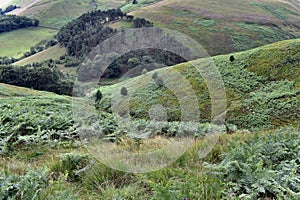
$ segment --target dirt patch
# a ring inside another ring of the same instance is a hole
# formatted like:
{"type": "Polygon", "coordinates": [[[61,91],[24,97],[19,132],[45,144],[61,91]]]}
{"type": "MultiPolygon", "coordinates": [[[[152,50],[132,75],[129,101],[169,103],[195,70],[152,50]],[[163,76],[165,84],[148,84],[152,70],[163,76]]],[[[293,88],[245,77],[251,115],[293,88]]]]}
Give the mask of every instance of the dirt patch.
{"type": "Polygon", "coordinates": [[[18,9],[14,10],[8,14],[19,15],[20,15],[25,11],[34,5],[40,2],[41,1],[43,0],[34,0],[30,2],[28,3],[30,4],[25,5],[18,9]]]}

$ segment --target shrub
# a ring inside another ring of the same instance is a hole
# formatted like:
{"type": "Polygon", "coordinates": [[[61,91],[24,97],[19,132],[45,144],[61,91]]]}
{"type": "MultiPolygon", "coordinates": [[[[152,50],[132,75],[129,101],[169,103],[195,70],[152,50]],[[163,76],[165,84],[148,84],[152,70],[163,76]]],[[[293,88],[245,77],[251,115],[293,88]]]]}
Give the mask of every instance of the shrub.
{"type": "Polygon", "coordinates": [[[218,172],[223,181],[226,183],[227,189],[223,192],[227,194],[232,194],[232,198],[237,197],[245,199],[263,199],[267,198],[292,199],[300,199],[300,173],[299,169],[300,165],[299,152],[300,136],[298,130],[291,128],[283,128],[278,130],[274,133],[266,136],[256,135],[247,140],[246,142],[240,145],[236,144],[232,144],[229,148],[229,152],[225,153],[223,161],[217,165],[207,165],[212,169],[218,172]]]}

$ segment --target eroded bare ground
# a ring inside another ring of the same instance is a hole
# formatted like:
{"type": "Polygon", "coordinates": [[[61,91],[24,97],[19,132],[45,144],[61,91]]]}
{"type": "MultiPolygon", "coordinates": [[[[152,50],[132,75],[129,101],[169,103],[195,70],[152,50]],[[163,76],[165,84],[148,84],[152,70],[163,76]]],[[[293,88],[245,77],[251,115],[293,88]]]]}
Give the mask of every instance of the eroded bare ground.
{"type": "MultiPolygon", "coordinates": [[[[26,5],[22,6],[21,7],[21,8],[14,10],[8,14],[18,15],[22,15],[21,14],[28,9],[41,1],[43,0],[32,0],[34,1],[29,1],[26,5]]],[[[3,0],[0,0],[1,1],[3,0]]]]}

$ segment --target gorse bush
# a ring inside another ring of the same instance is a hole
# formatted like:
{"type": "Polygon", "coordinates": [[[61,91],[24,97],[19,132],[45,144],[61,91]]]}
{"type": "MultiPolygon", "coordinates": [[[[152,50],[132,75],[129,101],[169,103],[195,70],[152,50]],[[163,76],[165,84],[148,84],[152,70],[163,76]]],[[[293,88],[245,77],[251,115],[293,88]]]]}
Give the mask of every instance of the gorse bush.
{"type": "Polygon", "coordinates": [[[282,128],[269,135],[264,136],[258,134],[248,139],[242,144],[233,144],[229,147],[229,151],[224,154],[224,159],[220,164],[212,165],[208,165],[209,168],[218,172],[220,177],[226,185],[226,189],[224,190],[224,194],[231,194],[232,198],[237,197],[245,199],[262,199],[269,198],[288,199],[295,200],[300,198],[300,145],[300,131],[292,128],[282,128]]]}

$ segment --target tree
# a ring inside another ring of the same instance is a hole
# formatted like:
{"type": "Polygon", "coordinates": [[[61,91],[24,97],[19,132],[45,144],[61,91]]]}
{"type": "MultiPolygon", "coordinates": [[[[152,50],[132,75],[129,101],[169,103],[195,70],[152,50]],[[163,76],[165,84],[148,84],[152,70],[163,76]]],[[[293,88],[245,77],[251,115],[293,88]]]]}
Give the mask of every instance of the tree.
{"type": "Polygon", "coordinates": [[[96,94],[95,95],[95,101],[96,103],[101,101],[101,100],[103,96],[100,90],[97,90],[96,94]]]}
{"type": "Polygon", "coordinates": [[[122,87],[121,89],[121,93],[123,96],[127,96],[128,95],[128,91],[126,87],[122,87]]]}
{"type": "Polygon", "coordinates": [[[134,57],[135,58],[129,58],[128,61],[128,68],[130,69],[136,67],[139,63],[140,65],[140,60],[138,58],[134,57]]]}
{"type": "Polygon", "coordinates": [[[138,4],[138,1],[137,0],[133,0],[132,4],[138,4]]]}
{"type": "Polygon", "coordinates": [[[233,55],[231,55],[229,60],[231,61],[229,62],[233,62],[235,59],[233,55]]]}
{"type": "Polygon", "coordinates": [[[154,80],[158,77],[158,73],[156,72],[155,71],[152,75],[152,79],[154,80]]]}

